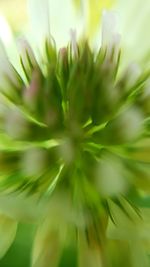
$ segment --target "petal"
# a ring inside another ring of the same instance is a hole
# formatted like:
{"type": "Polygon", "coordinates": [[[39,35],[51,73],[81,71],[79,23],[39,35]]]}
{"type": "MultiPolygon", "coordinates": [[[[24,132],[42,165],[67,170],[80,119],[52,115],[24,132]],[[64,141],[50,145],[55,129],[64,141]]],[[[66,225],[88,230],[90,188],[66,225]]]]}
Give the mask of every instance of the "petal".
{"type": "Polygon", "coordinates": [[[119,27],[118,13],[116,11],[112,10],[108,11],[109,10],[104,9],[102,13],[102,23],[98,25],[100,26],[96,33],[94,38],[90,38],[89,40],[94,49],[98,51],[100,47],[101,46],[104,50],[104,52],[107,48],[107,57],[111,59],[112,53],[115,61],[114,63],[117,63],[119,54],[120,54],[121,39],[122,39],[121,33],[119,27]]]}
{"type": "Polygon", "coordinates": [[[128,182],[125,175],[125,170],[123,166],[119,160],[112,157],[106,157],[105,159],[98,164],[96,172],[96,183],[98,190],[101,194],[103,196],[117,196],[118,194],[122,194],[126,192],[128,188],[128,182]]]}
{"type": "Polygon", "coordinates": [[[0,26],[1,24],[0,31],[0,38],[3,42],[6,47],[9,43],[10,43],[12,39],[12,35],[11,30],[4,16],[0,14],[0,26]]]}
{"type": "Polygon", "coordinates": [[[43,43],[44,39],[51,34],[54,38],[58,47],[63,46],[68,43],[69,37],[69,32],[71,28],[76,29],[78,30],[78,34],[82,32],[84,27],[84,18],[83,16],[79,16],[76,11],[72,2],[72,1],[68,0],[64,0],[61,4],[59,0],[52,1],[54,0],[46,0],[42,1],[38,0],[28,0],[29,13],[29,17],[31,22],[31,27],[32,31],[31,35],[33,36],[32,41],[35,42],[43,43]]]}
{"type": "Polygon", "coordinates": [[[6,216],[2,214],[0,214],[0,260],[3,257],[13,242],[16,235],[17,226],[17,222],[12,219],[11,218],[6,216]]]}
{"type": "Polygon", "coordinates": [[[148,208],[143,208],[139,209],[138,214],[134,207],[131,206],[125,199],[121,198],[120,199],[121,201],[119,205],[114,203],[111,201],[109,201],[110,212],[111,212],[113,219],[114,217],[115,225],[110,219],[108,226],[107,232],[107,236],[109,239],[122,240],[134,241],[137,240],[150,241],[150,209],[148,208]]]}
{"type": "MultiPolygon", "coordinates": [[[[113,240],[120,243],[117,244],[122,244],[119,242],[123,241],[127,242],[128,246],[129,246],[131,258],[133,266],[145,267],[148,266],[148,257],[150,246],[150,209],[146,208],[140,209],[140,214],[142,218],[137,218],[137,219],[133,221],[129,220],[125,214],[118,209],[120,208],[113,207],[113,210],[117,224],[115,226],[110,219],[107,231],[107,237],[109,240],[113,240]]],[[[129,252],[128,250],[128,254],[129,256],[129,252]]]]}
{"type": "Polygon", "coordinates": [[[122,0],[118,0],[116,6],[119,15],[119,19],[120,29],[121,29],[123,42],[122,43],[124,49],[123,52],[123,58],[124,64],[128,62],[130,58],[134,61],[138,61],[141,62],[145,58],[147,63],[149,59],[148,53],[149,55],[150,41],[150,33],[147,27],[149,24],[150,5],[149,0],[145,0],[144,3],[140,0],[134,0],[132,1],[128,0],[126,1],[122,0]]]}
{"type": "Polygon", "coordinates": [[[102,14],[102,10],[108,8],[112,7],[113,3],[114,5],[115,0],[103,0],[99,1],[95,0],[91,1],[92,0],[83,1],[85,0],[73,0],[73,1],[76,6],[78,10],[83,11],[82,13],[85,14],[86,18],[87,25],[86,26],[86,34],[91,37],[93,37],[98,28],[100,21],[101,16],[102,14]]]}
{"type": "Polygon", "coordinates": [[[115,0],[100,0],[102,1],[92,0],[94,1],[89,0],[88,3],[88,20],[87,29],[88,35],[92,37],[95,32],[96,32],[98,24],[100,23],[100,19],[102,14],[102,10],[107,8],[111,7],[114,1],[115,0]]]}
{"type": "Polygon", "coordinates": [[[33,222],[37,221],[42,217],[44,213],[46,208],[45,201],[43,200],[39,200],[38,196],[34,195],[32,196],[28,196],[24,193],[16,194],[18,193],[12,193],[14,194],[4,195],[0,194],[0,212],[4,213],[6,215],[23,222],[33,222]]]}
{"type": "Polygon", "coordinates": [[[95,245],[94,246],[90,246],[87,242],[87,240],[83,233],[80,233],[79,238],[79,267],[101,267],[103,266],[102,259],[102,252],[101,248],[95,245]]]}
{"type": "Polygon", "coordinates": [[[61,250],[61,243],[59,229],[56,227],[50,225],[49,221],[46,220],[43,224],[39,226],[36,236],[33,248],[32,261],[32,267],[48,267],[50,266],[57,267],[59,262],[61,250]]]}
{"type": "MultiPolygon", "coordinates": [[[[22,73],[21,70],[20,62],[19,57],[18,50],[17,52],[17,47],[15,39],[11,30],[11,28],[9,24],[4,16],[0,14],[0,26],[1,24],[0,31],[0,59],[1,57],[4,61],[4,57],[5,58],[7,58],[7,62],[9,58],[9,60],[15,67],[19,73],[22,73]]],[[[0,68],[3,67],[3,61],[1,62],[0,63],[0,68]]],[[[5,63],[4,67],[6,67],[6,63],[5,63]]],[[[5,60],[6,61],[6,59],[5,60]]]]}

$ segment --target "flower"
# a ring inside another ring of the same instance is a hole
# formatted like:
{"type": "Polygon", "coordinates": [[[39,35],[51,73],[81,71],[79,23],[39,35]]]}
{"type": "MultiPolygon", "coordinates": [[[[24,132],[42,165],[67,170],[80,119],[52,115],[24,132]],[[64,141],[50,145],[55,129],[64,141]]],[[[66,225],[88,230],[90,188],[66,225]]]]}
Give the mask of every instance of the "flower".
{"type": "MultiPolygon", "coordinates": [[[[0,165],[1,179],[0,183],[1,197],[0,208],[5,220],[12,222],[12,232],[8,233],[8,241],[3,243],[6,250],[15,235],[16,227],[16,220],[38,220],[38,227],[33,250],[32,267],[38,267],[57,266],[63,262],[66,253],[72,253],[73,261],[77,260],[79,266],[99,267],[104,266],[113,266],[113,257],[111,253],[120,243],[122,250],[121,255],[125,255],[127,263],[134,267],[137,262],[130,248],[126,254],[126,247],[135,241],[141,245],[136,247],[135,251],[143,247],[144,234],[139,229],[144,224],[141,218],[142,212],[136,205],[139,195],[149,192],[149,177],[150,131],[149,90],[149,69],[145,68],[142,72],[134,63],[123,70],[119,71],[121,54],[120,35],[116,32],[114,13],[104,12],[103,19],[102,43],[97,53],[91,49],[86,39],[77,43],[75,30],[71,30],[71,43],[57,51],[54,41],[49,35],[45,40],[43,55],[39,61],[27,41],[21,41],[21,52],[20,61],[24,74],[23,78],[4,56],[3,80],[0,87],[1,106],[0,113],[1,140],[0,147],[0,165]]],[[[72,265],[68,256],[66,266],[72,265]]],[[[121,260],[118,256],[117,265],[121,264],[121,260]]],[[[142,249],[141,255],[145,255],[142,249]]]]}

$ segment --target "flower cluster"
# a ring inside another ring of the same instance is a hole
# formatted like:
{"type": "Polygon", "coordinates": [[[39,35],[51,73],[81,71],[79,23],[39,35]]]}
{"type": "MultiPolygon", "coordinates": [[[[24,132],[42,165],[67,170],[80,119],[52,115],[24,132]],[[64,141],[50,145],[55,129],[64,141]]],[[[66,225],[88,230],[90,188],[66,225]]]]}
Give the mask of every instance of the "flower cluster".
{"type": "MultiPolygon", "coordinates": [[[[76,42],[75,34],[72,30],[71,43],[57,52],[54,41],[48,38],[45,40],[44,55],[39,62],[27,42],[23,42],[23,52],[20,58],[21,65],[24,73],[24,79],[20,76],[13,66],[5,59],[2,80],[0,87],[0,134],[1,138],[0,145],[0,190],[2,197],[9,198],[18,195],[18,200],[23,194],[27,198],[36,198],[37,207],[42,201],[42,213],[39,227],[35,242],[33,254],[33,267],[57,266],[62,261],[67,250],[74,254],[71,258],[78,259],[79,266],[99,267],[104,266],[113,266],[107,256],[109,249],[107,245],[109,236],[114,234],[110,221],[115,225],[123,218],[130,230],[141,223],[141,213],[135,206],[134,198],[144,192],[149,192],[150,184],[149,174],[150,170],[150,103],[149,74],[147,70],[141,72],[136,65],[132,64],[123,72],[119,72],[120,57],[121,53],[119,36],[113,33],[108,37],[104,31],[102,45],[97,53],[93,52],[87,41],[76,42]]],[[[124,240],[124,231],[128,235],[128,230],[123,227],[119,234],[124,240]]],[[[70,266],[68,262],[66,266],[70,266]]]]}

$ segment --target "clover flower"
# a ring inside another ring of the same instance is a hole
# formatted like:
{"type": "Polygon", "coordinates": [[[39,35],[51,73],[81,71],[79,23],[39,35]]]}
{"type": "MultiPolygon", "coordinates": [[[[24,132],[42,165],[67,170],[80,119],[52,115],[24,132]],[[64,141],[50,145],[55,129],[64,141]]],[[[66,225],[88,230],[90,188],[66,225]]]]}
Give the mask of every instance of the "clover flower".
{"type": "Polygon", "coordinates": [[[49,36],[45,40],[43,54],[39,62],[30,46],[25,40],[21,44],[22,50],[20,61],[24,75],[24,79],[9,62],[4,56],[0,89],[0,134],[1,138],[0,147],[0,203],[1,214],[0,219],[0,233],[6,231],[0,247],[1,258],[13,240],[17,227],[17,220],[38,221],[38,227],[33,250],[32,266],[37,267],[60,266],[60,264],[93,267],[119,266],[123,263],[121,257],[125,258],[128,266],[147,266],[147,261],[143,247],[143,240],[149,242],[149,238],[141,231],[143,211],[136,206],[136,197],[149,192],[150,184],[149,174],[150,168],[150,108],[149,69],[140,70],[135,64],[130,65],[123,71],[119,71],[121,52],[120,35],[110,27],[114,15],[105,12],[103,19],[102,44],[97,53],[90,48],[87,39],[77,42],[75,32],[71,30],[71,43],[57,51],[54,40],[49,36]],[[137,264],[134,253],[138,250],[143,262],[137,264]],[[114,255],[119,247],[122,248],[118,260],[114,264],[114,255]],[[71,255],[73,263],[69,257],[65,258],[66,253],[71,255]],[[136,247],[131,248],[136,241],[136,247]],[[7,208],[11,205],[11,209],[7,208]]]}

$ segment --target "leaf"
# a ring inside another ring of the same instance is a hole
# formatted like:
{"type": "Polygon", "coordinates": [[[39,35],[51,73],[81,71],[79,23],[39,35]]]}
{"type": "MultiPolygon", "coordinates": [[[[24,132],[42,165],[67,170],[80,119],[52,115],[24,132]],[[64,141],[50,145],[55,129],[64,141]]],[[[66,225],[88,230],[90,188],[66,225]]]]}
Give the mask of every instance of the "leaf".
{"type": "Polygon", "coordinates": [[[17,222],[9,217],[6,216],[2,214],[0,214],[0,259],[4,256],[13,242],[16,235],[17,226],[17,222]]]}

